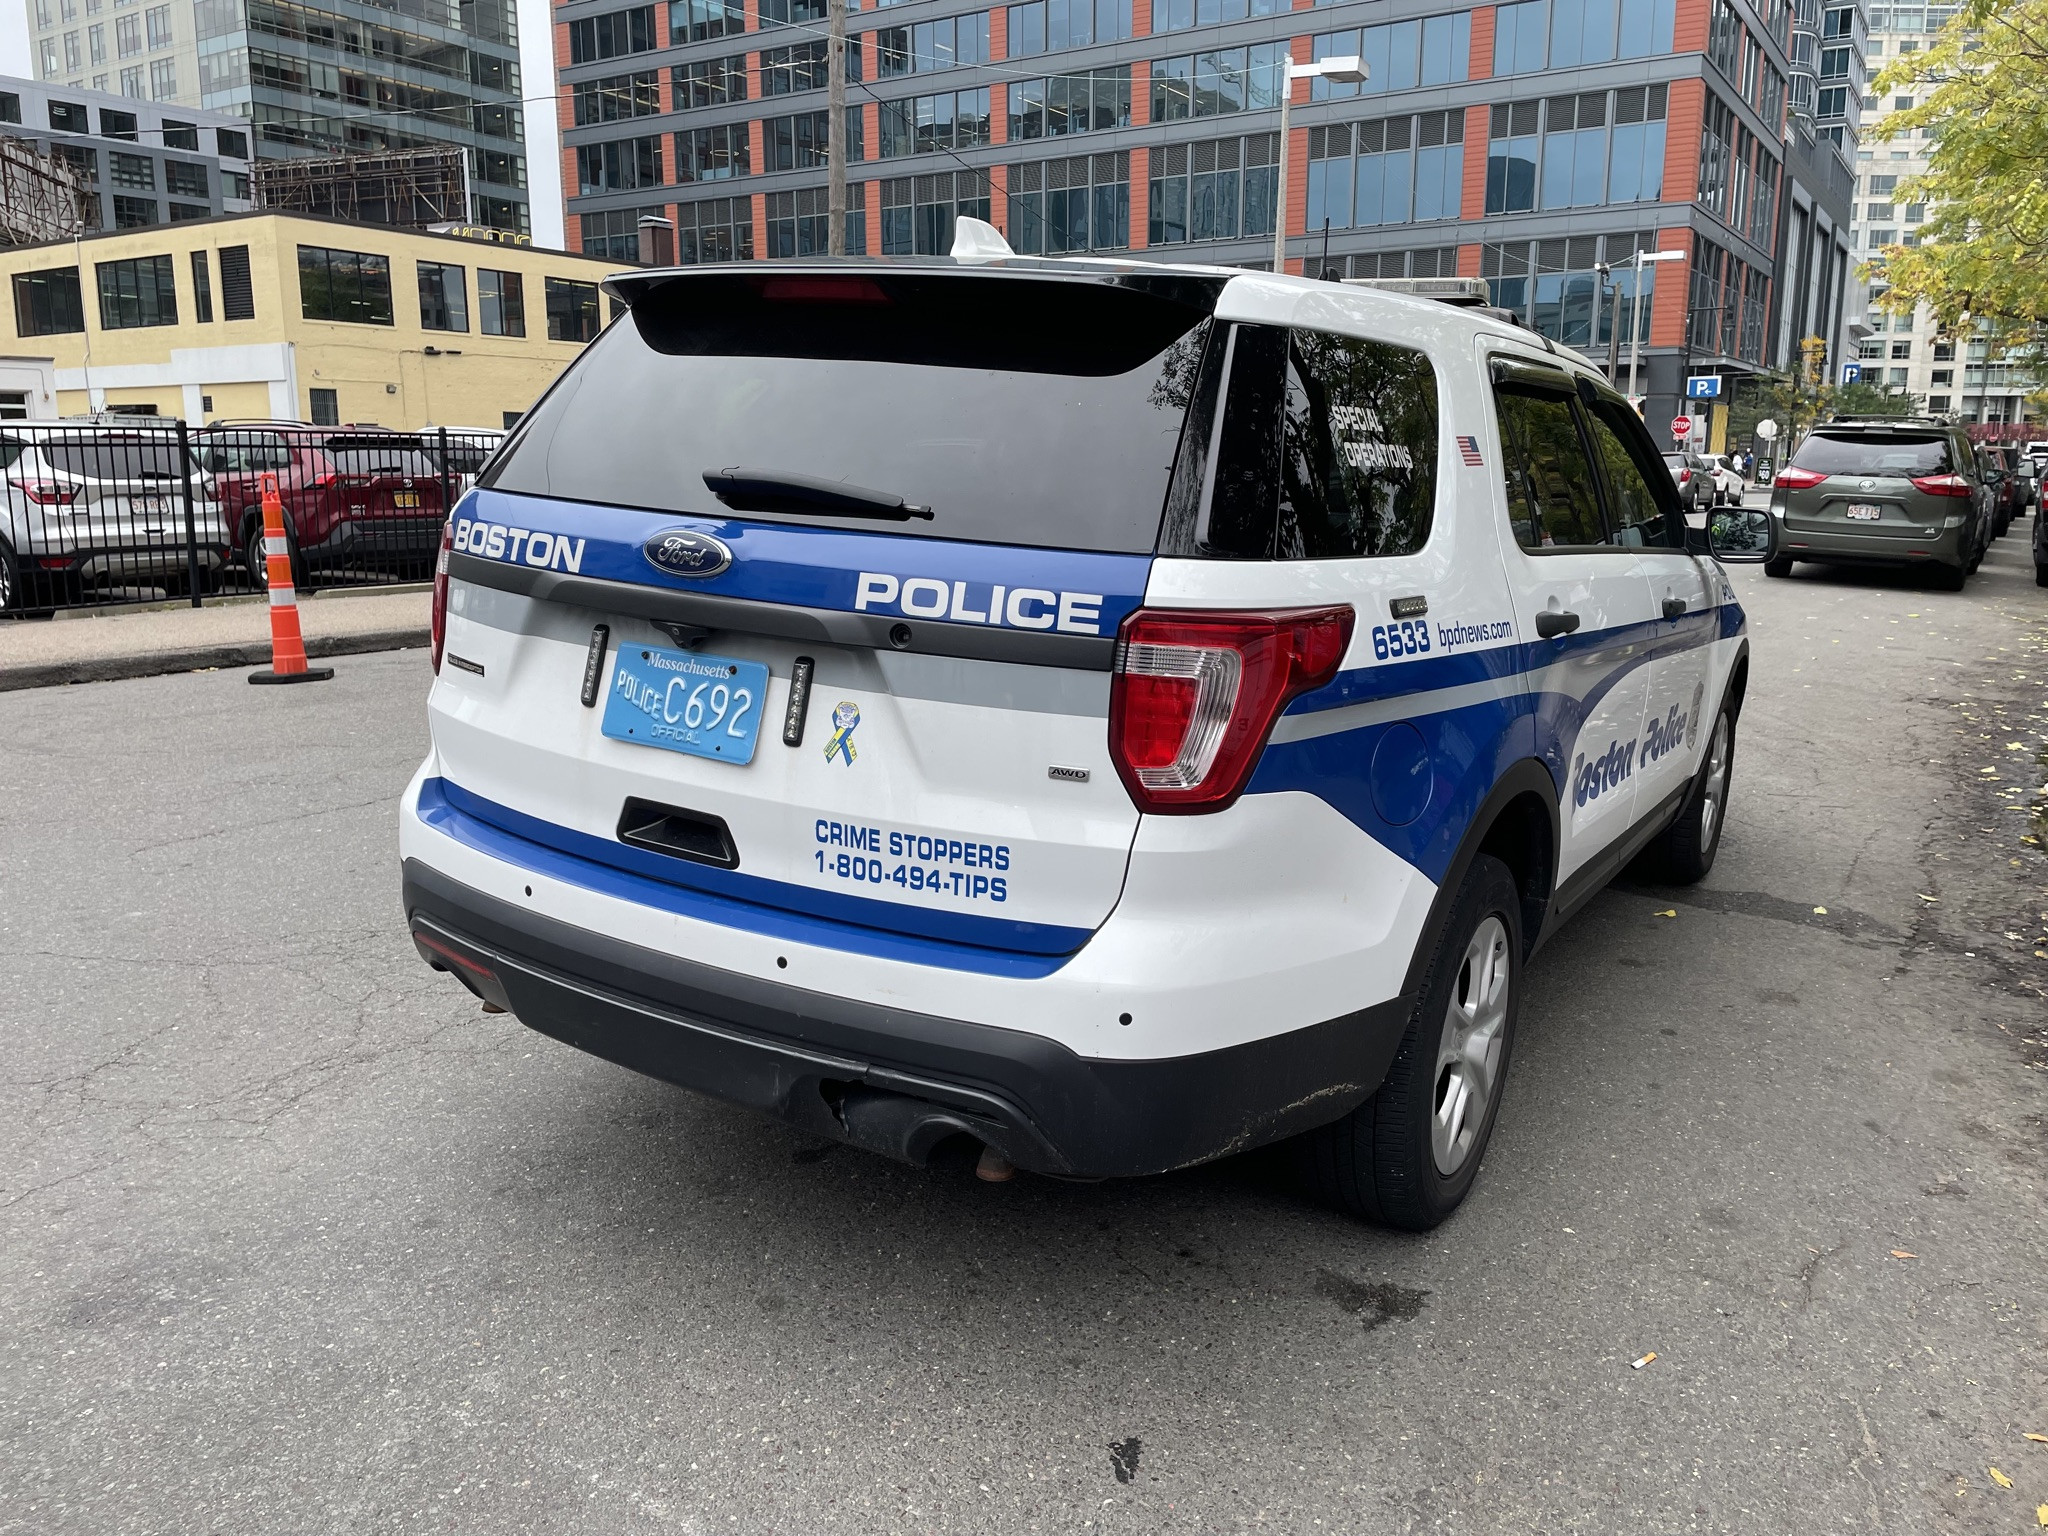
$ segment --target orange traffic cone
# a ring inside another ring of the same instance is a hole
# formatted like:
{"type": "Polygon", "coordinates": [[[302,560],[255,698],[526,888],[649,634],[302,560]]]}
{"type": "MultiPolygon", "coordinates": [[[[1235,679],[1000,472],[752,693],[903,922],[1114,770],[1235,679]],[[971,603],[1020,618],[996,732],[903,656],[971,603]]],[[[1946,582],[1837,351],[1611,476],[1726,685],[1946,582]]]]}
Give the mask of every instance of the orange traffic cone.
{"type": "Polygon", "coordinates": [[[333,668],[309,668],[302,636],[282,508],[275,475],[267,473],[260,478],[273,652],[272,671],[251,673],[248,680],[253,684],[285,684],[332,679],[333,668]]]}

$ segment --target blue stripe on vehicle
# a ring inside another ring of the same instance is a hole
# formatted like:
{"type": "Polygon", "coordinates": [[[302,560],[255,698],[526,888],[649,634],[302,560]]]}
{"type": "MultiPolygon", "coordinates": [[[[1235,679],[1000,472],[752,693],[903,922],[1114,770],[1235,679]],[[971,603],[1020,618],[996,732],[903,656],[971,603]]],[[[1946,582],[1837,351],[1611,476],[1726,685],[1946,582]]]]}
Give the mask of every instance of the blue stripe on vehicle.
{"type": "Polygon", "coordinates": [[[422,822],[491,856],[593,891],[699,920],[820,947],[984,974],[1033,978],[1053,974],[1091,935],[1090,930],[919,909],[904,904],[846,896],[682,861],[544,821],[465,790],[445,777],[424,780],[418,802],[422,822]]]}
{"type": "MultiPolygon", "coordinates": [[[[841,611],[862,611],[930,622],[986,624],[993,588],[1059,594],[1099,596],[1093,629],[1064,631],[1113,636],[1121,620],[1142,603],[1152,557],[976,543],[921,536],[636,510],[479,489],[466,494],[453,513],[459,530],[465,519],[530,535],[488,560],[565,572],[572,558],[577,575],[659,588],[841,611]],[[671,529],[714,535],[732,550],[730,567],[707,578],[684,578],[655,566],[641,551],[648,538],[671,529]],[[856,606],[863,571],[945,584],[944,613],[905,610],[899,601],[856,606]],[[533,558],[535,531],[549,538],[538,559],[533,558]]],[[[709,491],[678,480],[678,498],[712,501],[709,491]]],[[[1051,623],[1011,625],[1000,611],[995,627],[1047,630],[1051,623]]],[[[1029,605],[1029,617],[1042,620],[1049,608],[1042,599],[1029,605]]]]}

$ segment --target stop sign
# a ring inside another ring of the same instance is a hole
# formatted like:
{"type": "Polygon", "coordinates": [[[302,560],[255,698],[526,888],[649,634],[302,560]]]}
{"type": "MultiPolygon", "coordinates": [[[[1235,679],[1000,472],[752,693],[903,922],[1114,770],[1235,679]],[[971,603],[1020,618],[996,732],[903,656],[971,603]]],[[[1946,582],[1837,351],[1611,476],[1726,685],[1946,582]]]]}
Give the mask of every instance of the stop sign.
{"type": "Polygon", "coordinates": [[[1691,419],[1685,415],[1673,419],[1671,426],[1672,435],[1676,438],[1683,438],[1691,432],[1691,419]]]}

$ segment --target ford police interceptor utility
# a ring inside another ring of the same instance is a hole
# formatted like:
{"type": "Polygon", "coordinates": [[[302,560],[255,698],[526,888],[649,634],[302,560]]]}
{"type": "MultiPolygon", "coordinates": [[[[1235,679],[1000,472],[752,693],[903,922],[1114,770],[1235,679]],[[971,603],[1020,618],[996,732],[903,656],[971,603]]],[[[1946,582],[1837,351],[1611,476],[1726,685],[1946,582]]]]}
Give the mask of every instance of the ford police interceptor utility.
{"type": "MultiPolygon", "coordinates": [[[[430,753],[402,802],[403,903],[422,958],[539,1031],[633,1068],[914,1163],[962,1137],[1022,1169],[1075,1178],[1152,1174],[1295,1136],[1314,1184],[1355,1213],[1414,1229],[1441,1221],[1470,1187],[1497,1113],[1525,964],[1536,945],[1626,862],[1645,852],[1675,881],[1701,877],[1717,850],[1748,663],[1743,615],[1637,416],[1583,360],[1508,322],[1431,301],[1265,274],[1126,262],[957,259],[704,267],[613,276],[626,309],[524,419],[450,519],[436,595],[430,753]]],[[[1737,560],[1770,556],[1767,519],[1723,518],[1737,560]]]]}

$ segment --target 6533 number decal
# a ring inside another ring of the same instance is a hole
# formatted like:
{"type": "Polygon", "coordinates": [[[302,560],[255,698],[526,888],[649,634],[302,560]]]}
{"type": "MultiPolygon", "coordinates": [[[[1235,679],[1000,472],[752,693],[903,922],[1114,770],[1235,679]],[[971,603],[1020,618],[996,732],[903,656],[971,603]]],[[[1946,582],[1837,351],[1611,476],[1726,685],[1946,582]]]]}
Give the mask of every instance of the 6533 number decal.
{"type": "Polygon", "coordinates": [[[1408,620],[1393,624],[1374,626],[1372,630],[1372,642],[1375,657],[1380,660],[1427,653],[1431,648],[1427,621],[1408,620]]]}

